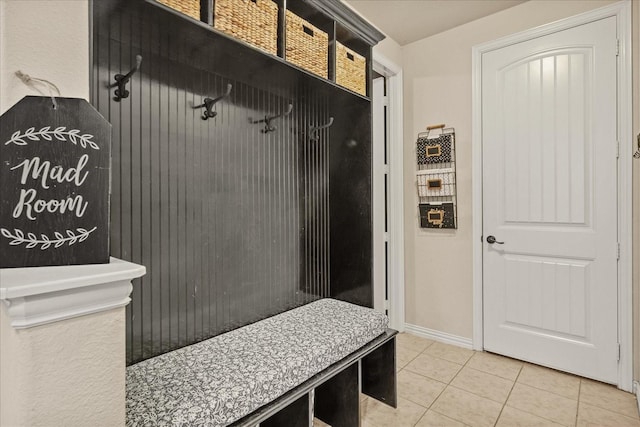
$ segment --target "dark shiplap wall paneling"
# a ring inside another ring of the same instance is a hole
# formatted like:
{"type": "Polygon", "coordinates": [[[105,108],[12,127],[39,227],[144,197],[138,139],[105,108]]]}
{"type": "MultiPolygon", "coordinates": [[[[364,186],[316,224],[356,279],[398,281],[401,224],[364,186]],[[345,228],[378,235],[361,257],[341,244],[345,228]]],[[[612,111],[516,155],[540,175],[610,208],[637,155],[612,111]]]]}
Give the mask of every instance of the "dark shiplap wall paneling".
{"type": "Polygon", "coordinates": [[[341,107],[341,120],[335,122],[332,128],[332,135],[339,135],[333,138],[329,147],[329,168],[330,172],[329,191],[331,203],[328,207],[330,219],[330,232],[329,243],[331,296],[340,299],[369,307],[373,306],[372,283],[372,245],[371,241],[372,219],[371,167],[372,161],[371,138],[371,117],[370,104],[365,101],[357,101],[341,107]]]}
{"type": "Polygon", "coordinates": [[[310,128],[320,126],[328,122],[329,118],[327,111],[326,101],[318,101],[313,92],[307,91],[297,98],[310,100],[302,110],[300,120],[303,138],[302,150],[303,154],[302,162],[304,182],[303,189],[303,202],[304,206],[303,215],[305,276],[304,281],[307,285],[307,292],[314,295],[329,295],[329,191],[329,131],[323,130],[318,133],[309,134],[310,128]]]}
{"type": "Polygon", "coordinates": [[[113,125],[111,220],[111,255],[147,266],[147,275],[133,283],[132,301],[127,308],[127,362],[132,363],[205,339],[321,297],[332,296],[367,305],[371,305],[370,192],[370,136],[369,101],[312,79],[295,80],[296,73],[273,59],[260,56],[220,36],[211,38],[207,29],[139,0],[101,0],[93,2],[93,62],[92,103],[113,125]],[[106,89],[115,74],[129,72],[138,53],[143,57],[142,67],[127,86],[131,96],[116,103],[113,88],[106,89]],[[233,86],[231,96],[216,104],[217,118],[201,120],[202,111],[191,109],[206,97],[218,97],[230,82],[233,86]],[[291,115],[275,120],[276,132],[262,133],[263,125],[249,122],[285,111],[290,102],[294,108],[291,115]],[[309,127],[327,123],[331,115],[336,119],[330,129],[320,131],[318,141],[310,141],[309,127]]]}

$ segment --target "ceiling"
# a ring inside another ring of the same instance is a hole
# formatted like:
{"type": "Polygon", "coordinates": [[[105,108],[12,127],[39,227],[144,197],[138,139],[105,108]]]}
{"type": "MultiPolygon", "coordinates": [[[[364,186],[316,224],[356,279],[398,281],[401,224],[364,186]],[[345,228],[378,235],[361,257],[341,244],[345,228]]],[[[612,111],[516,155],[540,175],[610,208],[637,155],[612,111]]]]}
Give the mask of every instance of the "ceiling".
{"type": "Polygon", "coordinates": [[[401,45],[407,44],[481,18],[522,3],[527,0],[346,0],[344,1],[382,31],[401,45]]]}

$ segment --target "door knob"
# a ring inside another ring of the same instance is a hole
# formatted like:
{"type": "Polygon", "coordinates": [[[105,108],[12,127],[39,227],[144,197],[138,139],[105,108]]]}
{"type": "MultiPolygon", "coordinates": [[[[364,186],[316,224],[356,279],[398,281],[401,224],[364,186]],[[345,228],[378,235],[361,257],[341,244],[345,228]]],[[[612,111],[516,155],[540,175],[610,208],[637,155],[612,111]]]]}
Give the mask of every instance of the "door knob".
{"type": "Polygon", "coordinates": [[[504,242],[498,241],[496,240],[495,236],[491,235],[488,235],[486,239],[487,243],[492,244],[496,243],[499,244],[504,244],[504,242]]]}

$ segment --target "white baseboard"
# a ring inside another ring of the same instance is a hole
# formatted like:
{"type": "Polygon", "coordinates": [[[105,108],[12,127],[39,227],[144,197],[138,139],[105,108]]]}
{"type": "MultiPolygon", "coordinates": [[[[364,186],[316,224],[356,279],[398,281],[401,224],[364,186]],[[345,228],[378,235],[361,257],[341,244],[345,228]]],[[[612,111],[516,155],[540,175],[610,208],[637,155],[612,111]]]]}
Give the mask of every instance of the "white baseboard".
{"type": "Polygon", "coordinates": [[[637,381],[633,381],[633,393],[634,393],[636,397],[636,402],[638,407],[639,413],[640,411],[640,394],[639,396],[640,390],[640,383],[637,381]]]}
{"type": "Polygon", "coordinates": [[[405,323],[404,327],[404,331],[411,334],[425,338],[469,349],[472,349],[472,339],[459,336],[440,331],[430,329],[415,325],[405,323]]]}

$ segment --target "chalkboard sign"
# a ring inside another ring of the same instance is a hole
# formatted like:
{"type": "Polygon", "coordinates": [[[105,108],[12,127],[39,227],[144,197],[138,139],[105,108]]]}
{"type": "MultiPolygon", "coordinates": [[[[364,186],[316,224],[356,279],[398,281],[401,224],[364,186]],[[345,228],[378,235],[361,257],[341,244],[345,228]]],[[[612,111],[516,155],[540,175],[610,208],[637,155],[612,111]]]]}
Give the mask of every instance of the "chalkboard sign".
{"type": "Polygon", "coordinates": [[[452,229],[456,228],[455,209],[454,204],[450,202],[438,202],[434,203],[419,204],[420,220],[420,228],[433,228],[452,229]]]}
{"type": "Polygon", "coordinates": [[[57,105],[54,109],[51,97],[27,96],[0,117],[0,267],[21,267],[105,263],[109,262],[109,205],[111,126],[86,100],[71,98],[55,98],[57,105]]]}
{"type": "Polygon", "coordinates": [[[439,145],[434,145],[436,146],[428,147],[427,148],[427,157],[441,156],[441,146],[439,145]]]}

